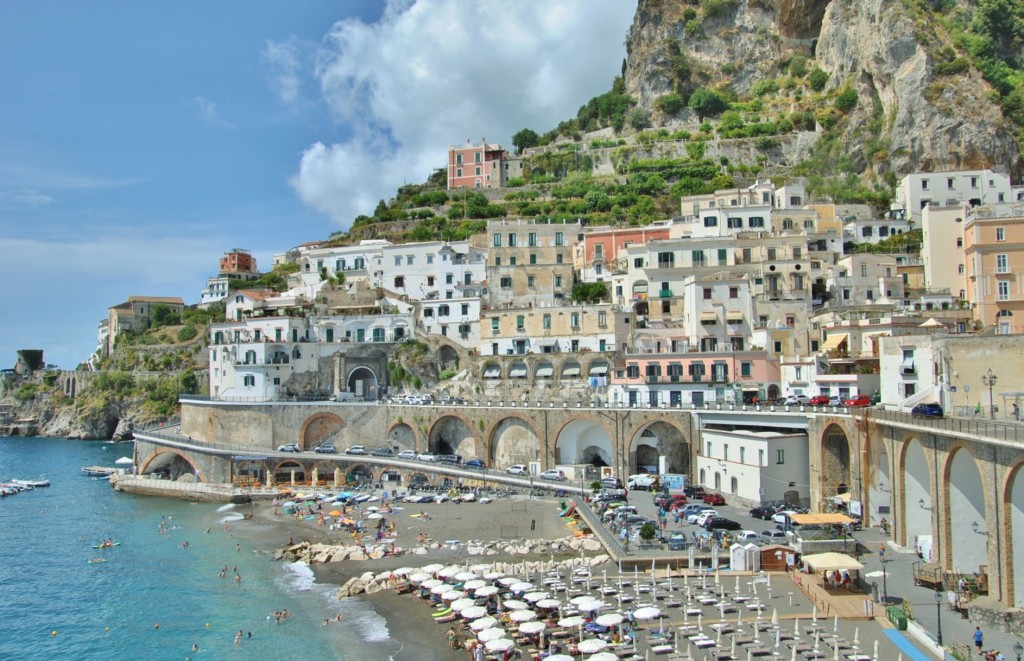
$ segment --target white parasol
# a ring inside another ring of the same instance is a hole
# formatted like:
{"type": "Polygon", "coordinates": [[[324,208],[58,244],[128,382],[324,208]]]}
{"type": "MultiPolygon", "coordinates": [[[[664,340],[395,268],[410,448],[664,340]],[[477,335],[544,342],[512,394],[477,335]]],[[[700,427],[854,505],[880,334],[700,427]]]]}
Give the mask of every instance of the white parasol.
{"type": "Polygon", "coordinates": [[[466,592],[459,590],[449,590],[441,594],[441,599],[445,601],[453,601],[462,598],[466,596],[466,592]]]}
{"type": "Polygon", "coordinates": [[[484,579],[493,581],[494,580],[500,579],[505,576],[505,572],[495,571],[484,573],[483,577],[484,579]]]}
{"type": "Polygon", "coordinates": [[[422,581],[421,586],[423,588],[432,590],[436,587],[445,583],[439,579],[432,578],[422,581]]]}
{"type": "Polygon", "coordinates": [[[590,638],[579,642],[577,646],[581,653],[589,654],[598,652],[605,648],[607,644],[605,641],[598,638],[590,638]]]}
{"type": "Polygon", "coordinates": [[[509,588],[512,592],[517,593],[524,593],[533,590],[535,586],[531,583],[525,582],[519,582],[511,585],[509,588]]]}
{"type": "MultiPolygon", "coordinates": [[[[461,617],[471,620],[477,619],[483,617],[487,614],[486,608],[479,606],[471,605],[471,606],[458,609],[461,617]]],[[[454,603],[453,608],[454,610],[454,603]]]]}
{"type": "Polygon", "coordinates": [[[520,578],[513,576],[504,576],[497,579],[501,585],[508,587],[515,584],[523,582],[520,578]]]}
{"type": "Polygon", "coordinates": [[[537,615],[534,611],[525,609],[513,611],[509,615],[509,619],[516,622],[525,622],[536,619],[537,615]]]}
{"type": "Polygon", "coordinates": [[[563,604],[558,599],[548,598],[537,600],[535,605],[540,608],[549,609],[555,609],[559,608],[563,604]]]}
{"type": "Polygon", "coordinates": [[[408,580],[413,583],[419,584],[425,581],[430,580],[430,574],[421,571],[409,575],[408,580]]]}
{"type": "Polygon", "coordinates": [[[477,574],[467,571],[460,571],[453,576],[458,581],[471,581],[479,578],[478,577],[477,574]]]}
{"type": "Polygon", "coordinates": [[[433,574],[443,569],[444,565],[433,563],[435,564],[430,564],[422,568],[422,571],[433,574]]]}
{"type": "Polygon", "coordinates": [[[480,579],[473,579],[471,580],[467,580],[463,585],[463,589],[468,591],[472,591],[487,585],[487,582],[480,579]]]}
{"type": "Polygon", "coordinates": [[[546,626],[544,622],[536,621],[529,621],[527,622],[523,622],[519,627],[519,631],[526,634],[531,634],[538,633],[544,630],[546,626]]]}
{"type": "Polygon", "coordinates": [[[511,649],[515,646],[515,642],[506,638],[498,638],[500,639],[490,640],[485,642],[485,648],[490,651],[501,652],[511,649]]]}
{"type": "Polygon", "coordinates": [[[523,601],[510,599],[504,601],[503,605],[505,609],[513,611],[526,609],[530,608],[530,605],[523,601]]]}
{"type": "Polygon", "coordinates": [[[492,617],[482,617],[471,622],[469,626],[474,631],[480,631],[484,629],[490,628],[497,624],[497,620],[492,617]]]}
{"type": "Polygon", "coordinates": [[[532,603],[537,602],[541,600],[547,599],[551,596],[546,592],[529,592],[522,596],[524,600],[532,603]]]}
{"type": "Polygon", "coordinates": [[[115,462],[115,464],[122,465],[129,465],[133,463],[133,459],[129,457],[119,457],[115,462]]]}
{"type": "Polygon", "coordinates": [[[475,607],[475,600],[471,598],[462,598],[452,602],[450,605],[451,608],[456,611],[462,611],[471,607],[475,607]]]}
{"type": "Polygon", "coordinates": [[[395,575],[400,577],[405,576],[411,574],[415,571],[413,567],[401,567],[391,572],[395,575]]]}
{"type": "Polygon", "coordinates": [[[623,619],[624,619],[622,615],[618,613],[607,613],[598,617],[595,621],[598,625],[606,627],[612,627],[622,623],[623,619]]]}
{"type": "Polygon", "coordinates": [[[619,657],[615,654],[611,652],[603,651],[592,655],[588,657],[588,661],[619,661],[619,657]]]}
{"type": "Polygon", "coordinates": [[[372,513],[368,515],[365,518],[369,520],[377,520],[382,519],[384,518],[382,514],[378,513],[372,513]]]}
{"type": "Polygon", "coordinates": [[[577,627],[585,623],[585,619],[580,616],[570,616],[572,617],[567,617],[560,620],[557,623],[559,627],[568,628],[577,627]]]}
{"type": "Polygon", "coordinates": [[[474,589],[474,594],[479,597],[488,597],[497,594],[498,588],[494,586],[485,585],[485,586],[474,589]]]}
{"type": "Polygon", "coordinates": [[[638,620],[649,620],[658,617],[661,613],[660,609],[650,606],[640,608],[633,612],[633,617],[638,620]]]}
{"type": "Polygon", "coordinates": [[[506,633],[503,629],[495,627],[480,630],[477,634],[477,638],[482,642],[486,642],[503,638],[505,637],[506,633]]]}

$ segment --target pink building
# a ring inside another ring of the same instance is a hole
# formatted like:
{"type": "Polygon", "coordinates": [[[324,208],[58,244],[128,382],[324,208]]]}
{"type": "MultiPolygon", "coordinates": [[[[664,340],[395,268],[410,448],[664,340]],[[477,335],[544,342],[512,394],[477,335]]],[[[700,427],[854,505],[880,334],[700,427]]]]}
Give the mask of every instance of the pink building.
{"type": "Polygon", "coordinates": [[[621,251],[632,244],[644,244],[652,240],[663,240],[669,238],[669,227],[629,227],[619,228],[605,227],[590,229],[583,234],[583,244],[579,244],[576,267],[581,271],[585,282],[603,281],[602,275],[606,276],[613,270],[623,270],[626,265],[615,263],[621,251]]]}
{"type": "Polygon", "coordinates": [[[468,141],[463,146],[451,146],[448,153],[447,186],[449,190],[460,188],[485,188],[500,187],[503,181],[502,172],[503,161],[507,158],[505,150],[498,144],[488,144],[485,140],[478,144],[473,144],[468,141]]]}

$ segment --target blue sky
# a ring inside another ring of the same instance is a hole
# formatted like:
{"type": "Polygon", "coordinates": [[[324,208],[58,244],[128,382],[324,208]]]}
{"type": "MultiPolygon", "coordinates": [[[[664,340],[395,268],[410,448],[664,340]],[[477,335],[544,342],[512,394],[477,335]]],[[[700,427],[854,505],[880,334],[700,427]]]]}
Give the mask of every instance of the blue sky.
{"type": "Polygon", "coordinates": [[[422,182],[433,168],[443,165],[448,145],[484,138],[508,144],[510,135],[524,126],[544,132],[610,86],[624,56],[623,42],[636,6],[635,0],[594,3],[587,0],[427,0],[241,1],[153,3],[56,1],[5,4],[0,24],[0,85],[6,101],[0,105],[0,258],[6,282],[5,332],[0,335],[0,367],[13,366],[17,348],[44,348],[47,361],[71,369],[95,349],[97,324],[108,308],[134,294],[178,296],[193,304],[222,253],[237,246],[253,251],[265,267],[275,253],[344,228],[405,182],[422,182]]]}

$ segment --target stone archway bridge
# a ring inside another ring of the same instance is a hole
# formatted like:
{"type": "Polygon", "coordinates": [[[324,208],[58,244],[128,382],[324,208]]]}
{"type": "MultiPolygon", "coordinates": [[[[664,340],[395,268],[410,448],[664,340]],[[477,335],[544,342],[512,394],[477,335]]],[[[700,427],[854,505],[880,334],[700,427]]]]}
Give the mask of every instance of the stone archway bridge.
{"type": "MultiPolygon", "coordinates": [[[[315,468],[324,482],[333,480],[336,469],[380,482],[386,473],[405,486],[417,476],[434,485],[447,479],[480,480],[518,487],[530,487],[530,481],[503,473],[506,466],[522,463],[540,472],[557,466],[596,465],[623,479],[665,456],[671,472],[684,473],[699,483],[697,464],[706,459],[738,467],[740,456],[709,457],[707,440],[720,430],[757,430],[806,435],[806,472],[786,478],[805,483],[808,504],[814,512],[842,502],[859,508],[867,524],[877,525],[884,516],[893,530],[893,542],[911,549],[924,545],[921,551],[953,576],[985,574],[989,596],[1010,609],[1024,608],[1024,566],[1018,569],[1013,547],[1024,549],[1024,480],[1017,479],[1024,462],[1024,425],[962,418],[929,419],[876,409],[709,405],[703,408],[591,408],[554,403],[455,406],[294,402],[250,403],[183,399],[180,432],[137,433],[137,464],[144,473],[168,461],[168,453],[202,481],[229,482],[237,479],[243,464],[267,477],[298,469],[307,480],[315,468]],[[497,470],[467,469],[440,463],[380,457],[307,452],[326,437],[341,451],[354,445],[477,457],[497,470]],[[304,452],[278,453],[277,446],[295,442],[304,452]]],[[[533,487],[579,489],[579,482],[534,481],[533,487]]],[[[731,504],[745,503],[723,483],[722,490],[731,504]]],[[[748,452],[746,463],[757,464],[748,452]]]]}

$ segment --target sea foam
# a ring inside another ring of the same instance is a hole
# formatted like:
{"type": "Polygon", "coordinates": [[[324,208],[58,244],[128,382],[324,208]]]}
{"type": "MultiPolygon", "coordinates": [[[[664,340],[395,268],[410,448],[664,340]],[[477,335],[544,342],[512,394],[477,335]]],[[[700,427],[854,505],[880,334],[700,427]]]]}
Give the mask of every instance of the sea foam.
{"type": "Polygon", "coordinates": [[[221,506],[217,508],[217,511],[220,512],[228,511],[236,507],[237,506],[233,503],[229,503],[221,506]]]}

